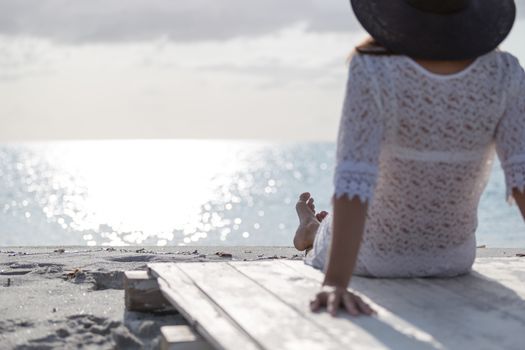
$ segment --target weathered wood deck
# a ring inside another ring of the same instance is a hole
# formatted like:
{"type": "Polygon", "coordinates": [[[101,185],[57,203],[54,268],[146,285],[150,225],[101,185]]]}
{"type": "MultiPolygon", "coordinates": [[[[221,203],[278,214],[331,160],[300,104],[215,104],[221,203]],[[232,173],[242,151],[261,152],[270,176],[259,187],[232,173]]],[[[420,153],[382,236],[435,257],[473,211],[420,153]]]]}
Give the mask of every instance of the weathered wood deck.
{"type": "Polygon", "coordinates": [[[324,312],[316,313],[309,312],[309,301],[318,289],[322,278],[322,273],[298,261],[277,260],[273,261],[203,263],[173,263],[148,265],[151,275],[156,278],[162,293],[213,348],[220,349],[301,349],[525,349],[525,258],[477,258],[472,275],[446,279],[376,279],[353,277],[351,287],[368,298],[379,314],[374,317],[352,317],[342,313],[335,319],[324,312]]]}

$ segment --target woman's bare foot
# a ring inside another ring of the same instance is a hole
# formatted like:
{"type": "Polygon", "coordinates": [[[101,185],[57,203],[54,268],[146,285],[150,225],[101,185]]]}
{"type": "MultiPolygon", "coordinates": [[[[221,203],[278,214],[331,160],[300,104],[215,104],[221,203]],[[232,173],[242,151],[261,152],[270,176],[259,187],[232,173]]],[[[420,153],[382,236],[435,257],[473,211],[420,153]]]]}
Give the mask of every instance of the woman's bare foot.
{"type": "Polygon", "coordinates": [[[319,222],[323,221],[323,220],[328,214],[328,212],[324,211],[322,211],[316,214],[315,215],[317,219],[319,222]]]}
{"type": "Polygon", "coordinates": [[[324,219],[328,213],[325,211],[315,214],[315,210],[314,200],[310,195],[310,193],[306,192],[300,195],[299,200],[296,205],[296,209],[300,222],[294,238],[294,247],[300,251],[306,250],[311,247],[314,241],[315,236],[320,223],[324,219]]]}

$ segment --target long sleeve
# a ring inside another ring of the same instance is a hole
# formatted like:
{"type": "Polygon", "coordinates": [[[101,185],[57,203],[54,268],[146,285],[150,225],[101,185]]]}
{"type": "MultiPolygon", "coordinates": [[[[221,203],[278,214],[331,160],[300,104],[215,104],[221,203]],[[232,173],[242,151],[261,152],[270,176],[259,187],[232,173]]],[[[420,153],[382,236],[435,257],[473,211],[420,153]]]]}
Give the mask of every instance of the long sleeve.
{"type": "Polygon", "coordinates": [[[517,66],[515,70],[516,74],[512,74],[512,78],[513,82],[509,90],[505,111],[498,125],[496,132],[496,150],[505,174],[506,186],[506,197],[509,202],[512,202],[512,188],[518,188],[522,193],[525,189],[525,72],[516,59],[514,63],[517,66]]]}
{"type": "Polygon", "coordinates": [[[349,199],[357,195],[363,203],[372,198],[378,173],[378,163],[384,131],[384,122],[382,117],[381,108],[378,96],[373,95],[379,93],[374,89],[373,78],[367,72],[365,59],[363,55],[355,54],[350,64],[346,91],[338,135],[335,176],[334,178],[335,196],[339,198],[347,194],[349,199]]]}

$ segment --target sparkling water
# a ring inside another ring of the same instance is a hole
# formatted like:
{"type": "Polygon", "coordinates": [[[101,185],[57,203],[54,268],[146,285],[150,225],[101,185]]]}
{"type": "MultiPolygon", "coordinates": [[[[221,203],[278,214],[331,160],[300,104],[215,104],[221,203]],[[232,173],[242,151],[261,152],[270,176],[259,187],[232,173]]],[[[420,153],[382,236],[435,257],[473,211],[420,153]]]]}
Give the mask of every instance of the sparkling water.
{"type": "MultiPolygon", "coordinates": [[[[15,144],[0,144],[0,245],[209,245],[291,245],[297,222],[294,206],[299,193],[309,191],[316,198],[316,208],[330,210],[335,147],[334,143],[285,143],[240,141],[161,140],[155,141],[85,141],[15,144]]],[[[495,162],[492,176],[479,207],[478,243],[493,247],[525,247],[525,224],[516,206],[510,207],[505,201],[503,176],[499,163],[495,162]]]]}

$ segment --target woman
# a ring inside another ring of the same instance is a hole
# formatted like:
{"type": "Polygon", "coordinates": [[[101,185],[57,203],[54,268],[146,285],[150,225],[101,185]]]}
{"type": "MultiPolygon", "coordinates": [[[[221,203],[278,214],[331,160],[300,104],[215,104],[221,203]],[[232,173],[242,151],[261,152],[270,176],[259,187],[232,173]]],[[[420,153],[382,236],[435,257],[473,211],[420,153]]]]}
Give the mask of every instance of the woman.
{"type": "Polygon", "coordinates": [[[309,250],[305,262],[326,272],[323,287],[310,304],[313,311],[325,306],[333,316],[341,306],[353,315],[374,313],[368,304],[347,289],[352,274],[379,277],[455,276],[468,273],[475,259],[476,245],[477,208],[481,194],[487,182],[495,148],[506,176],[507,199],[516,201],[525,218],[525,74],[517,58],[496,48],[509,33],[515,18],[515,6],[513,0],[351,0],[352,6],[358,19],[374,40],[360,46],[352,57],[337,145],[337,161],[332,216],[324,212],[316,214],[313,200],[308,193],[302,193],[296,207],[300,222],[293,244],[300,250],[309,250]]]}

